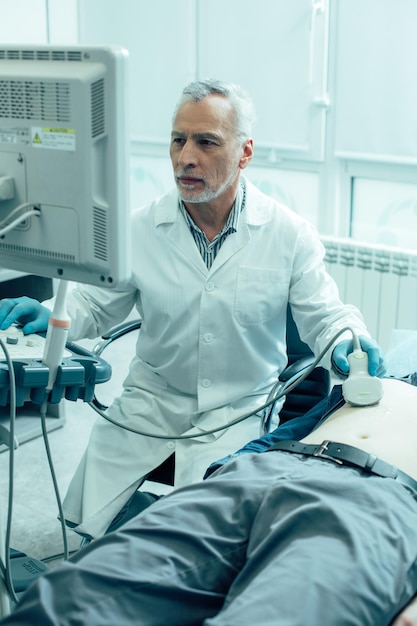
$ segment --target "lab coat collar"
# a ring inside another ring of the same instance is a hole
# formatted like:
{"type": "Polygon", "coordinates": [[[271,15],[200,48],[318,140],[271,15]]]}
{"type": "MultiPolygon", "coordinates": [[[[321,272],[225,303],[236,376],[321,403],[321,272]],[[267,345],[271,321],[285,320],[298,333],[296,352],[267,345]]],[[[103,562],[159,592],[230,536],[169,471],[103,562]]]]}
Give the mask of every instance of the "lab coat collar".
{"type": "Polygon", "coordinates": [[[231,257],[248,244],[251,237],[251,228],[262,226],[270,221],[275,204],[272,200],[263,194],[253,185],[246,180],[246,200],[245,209],[241,212],[237,231],[226,238],[209,270],[206,266],[201,256],[179,208],[178,195],[176,188],[163,197],[155,206],[155,222],[156,228],[164,225],[168,226],[167,237],[198,270],[204,276],[210,275],[222,267],[231,257]]]}

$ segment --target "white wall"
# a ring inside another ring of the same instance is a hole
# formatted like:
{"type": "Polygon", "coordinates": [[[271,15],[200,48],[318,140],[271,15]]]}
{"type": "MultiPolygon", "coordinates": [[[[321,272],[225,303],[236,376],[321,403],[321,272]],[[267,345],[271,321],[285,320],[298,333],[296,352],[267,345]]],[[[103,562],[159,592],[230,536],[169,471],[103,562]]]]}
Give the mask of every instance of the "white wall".
{"type": "Polygon", "coordinates": [[[10,43],[75,43],[78,39],[78,0],[0,0],[0,40],[1,44],[10,43]]]}

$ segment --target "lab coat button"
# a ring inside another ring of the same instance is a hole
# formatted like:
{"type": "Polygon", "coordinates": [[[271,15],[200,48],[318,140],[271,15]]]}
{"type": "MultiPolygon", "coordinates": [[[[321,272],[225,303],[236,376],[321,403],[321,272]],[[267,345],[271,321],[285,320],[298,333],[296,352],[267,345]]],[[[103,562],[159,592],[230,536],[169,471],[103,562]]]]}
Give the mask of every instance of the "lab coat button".
{"type": "Polygon", "coordinates": [[[214,338],[213,334],[209,333],[206,333],[204,336],[204,341],[207,343],[211,343],[214,339],[214,338]]]}
{"type": "Polygon", "coordinates": [[[167,448],[172,449],[174,449],[175,445],[176,444],[172,441],[169,441],[167,444],[167,448]]]}
{"type": "Polygon", "coordinates": [[[209,292],[214,290],[215,286],[213,282],[209,281],[210,282],[207,282],[205,287],[206,291],[210,291],[209,292]]]}
{"type": "Polygon", "coordinates": [[[211,380],[209,379],[203,379],[202,382],[202,386],[206,388],[210,387],[211,385],[211,380]]]}

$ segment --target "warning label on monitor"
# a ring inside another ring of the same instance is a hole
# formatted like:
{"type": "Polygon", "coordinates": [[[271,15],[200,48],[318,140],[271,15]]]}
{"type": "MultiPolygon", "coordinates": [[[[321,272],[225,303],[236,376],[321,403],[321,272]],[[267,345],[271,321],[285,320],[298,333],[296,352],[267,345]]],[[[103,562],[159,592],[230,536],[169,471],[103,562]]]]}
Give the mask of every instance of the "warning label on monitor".
{"type": "Polygon", "coordinates": [[[75,130],[63,128],[39,127],[31,127],[31,138],[32,146],[38,148],[72,151],[75,151],[76,137],[75,130]]]}

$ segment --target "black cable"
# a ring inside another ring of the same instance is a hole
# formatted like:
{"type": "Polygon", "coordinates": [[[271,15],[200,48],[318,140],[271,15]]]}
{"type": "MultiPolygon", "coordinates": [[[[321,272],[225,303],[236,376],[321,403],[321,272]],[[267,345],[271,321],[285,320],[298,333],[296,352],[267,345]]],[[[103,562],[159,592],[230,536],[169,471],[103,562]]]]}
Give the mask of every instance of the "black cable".
{"type": "Polygon", "coordinates": [[[47,400],[45,400],[40,409],[42,432],[47,458],[52,481],[59,514],[59,518],[63,543],[64,557],[66,561],[69,558],[68,541],[62,502],[60,494],[50,447],[46,424],[47,400]]]}
{"type": "Polygon", "coordinates": [[[197,434],[189,435],[171,435],[173,434],[164,435],[143,431],[134,427],[123,424],[112,418],[96,406],[90,401],[89,406],[102,417],[113,424],[125,430],[144,436],[158,439],[169,440],[177,440],[192,439],[219,432],[237,424],[253,416],[273,404],[293,390],[299,384],[312,372],[324,356],[341,334],[350,331],[355,338],[357,336],[351,328],[345,327],[339,331],[327,344],[319,355],[301,375],[291,379],[286,383],[283,389],[271,398],[268,398],[267,402],[248,413],[244,414],[222,426],[211,429],[197,434]]]}
{"type": "Polygon", "coordinates": [[[10,543],[12,523],[13,507],[14,477],[15,425],[16,411],[16,392],[14,366],[6,346],[0,338],[0,344],[5,356],[6,361],[9,369],[9,384],[10,394],[9,407],[10,420],[9,431],[10,436],[9,451],[9,476],[8,499],[8,506],[5,539],[5,560],[4,565],[1,561],[1,570],[4,576],[6,587],[11,600],[16,603],[18,599],[15,592],[11,573],[10,554],[10,543]]]}

